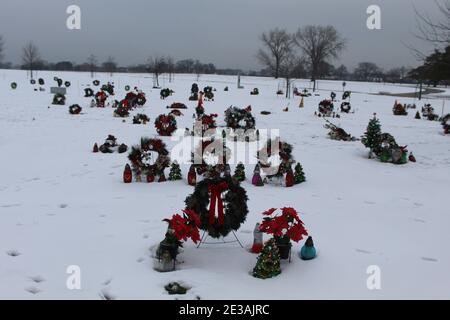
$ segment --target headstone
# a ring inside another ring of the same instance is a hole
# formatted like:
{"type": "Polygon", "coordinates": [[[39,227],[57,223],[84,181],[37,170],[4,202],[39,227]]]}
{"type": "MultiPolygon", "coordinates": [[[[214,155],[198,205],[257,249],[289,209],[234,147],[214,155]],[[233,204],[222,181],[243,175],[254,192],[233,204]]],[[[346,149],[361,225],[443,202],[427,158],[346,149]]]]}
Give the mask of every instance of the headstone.
{"type": "Polygon", "coordinates": [[[51,94],[59,94],[66,95],[66,90],[67,92],[66,88],[62,87],[51,87],[51,94]]]}

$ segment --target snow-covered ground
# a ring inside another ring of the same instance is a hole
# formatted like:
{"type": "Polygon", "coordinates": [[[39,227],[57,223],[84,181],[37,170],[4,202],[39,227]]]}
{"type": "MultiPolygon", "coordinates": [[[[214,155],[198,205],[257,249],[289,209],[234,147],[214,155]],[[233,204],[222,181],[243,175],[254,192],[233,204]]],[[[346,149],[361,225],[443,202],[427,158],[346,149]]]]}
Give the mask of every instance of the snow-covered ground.
{"type": "MultiPolygon", "coordinates": [[[[198,249],[191,243],[186,244],[176,272],[160,273],[154,271],[150,249],[162,240],[167,226],[161,221],[184,208],[184,200],[193,190],[185,181],[147,184],[143,183],[123,184],[122,176],[127,154],[92,154],[93,142],[102,143],[108,134],[114,134],[122,144],[136,145],[141,136],[156,136],[153,120],[160,114],[169,112],[165,107],[173,102],[184,102],[190,107],[178,121],[180,128],[191,127],[196,103],[187,101],[191,85],[197,78],[191,75],[177,75],[172,83],[163,78],[160,83],[176,92],[165,101],[159,99],[159,90],[151,90],[153,79],[150,75],[116,74],[111,78],[103,73],[95,76],[102,81],[114,80],[118,97],[123,98],[125,85],[137,86],[146,92],[148,100],[144,108],[132,112],[149,114],[152,122],[145,126],[113,117],[111,108],[100,109],[88,107],[90,100],[83,97],[83,87],[92,81],[87,73],[40,72],[37,76],[46,79],[46,92],[36,92],[23,71],[0,71],[0,299],[99,299],[106,294],[118,299],[174,299],[165,293],[164,286],[171,281],[180,281],[192,288],[183,299],[295,299],[340,298],[345,299],[450,298],[450,213],[446,202],[450,189],[450,137],[444,136],[440,123],[414,119],[415,111],[404,117],[391,114],[395,97],[377,95],[380,91],[394,93],[414,92],[415,87],[347,82],[346,89],[353,91],[352,104],[357,112],[332,120],[355,136],[361,136],[374,112],[378,113],[383,131],[392,133],[398,142],[414,152],[418,162],[397,166],[367,159],[367,151],[360,142],[339,142],[328,139],[323,119],[314,116],[319,101],[329,97],[330,90],[341,91],[341,82],[323,81],[319,82],[320,95],[305,99],[305,109],[298,108],[299,98],[288,100],[274,95],[277,89],[283,87],[282,80],[242,77],[243,90],[236,89],[236,77],[202,75],[199,80],[200,88],[210,84],[217,89],[215,102],[205,102],[207,112],[219,114],[219,124],[223,124],[223,112],[230,105],[241,107],[252,105],[259,129],[279,129],[283,139],[293,145],[295,158],[303,164],[308,182],[291,188],[268,186],[256,189],[248,180],[242,184],[248,193],[250,212],[246,222],[237,234],[245,246],[252,245],[254,224],[262,220],[261,212],[269,208],[291,206],[299,210],[319,252],[317,259],[307,262],[294,257],[291,263],[283,262],[281,275],[272,280],[258,280],[250,275],[257,257],[234,245],[206,245],[198,249]],[[72,82],[66,106],[52,106],[48,88],[55,75],[72,82]],[[81,290],[68,290],[66,270],[71,264],[81,267],[81,290]],[[380,266],[381,274],[381,290],[368,290],[367,285],[367,268],[372,265],[380,266]],[[75,103],[83,107],[83,115],[73,116],[68,113],[68,106],[75,103]],[[255,86],[260,89],[260,96],[248,95],[255,86]],[[272,111],[272,116],[259,115],[262,110],[272,111]],[[11,90],[10,84],[17,81],[18,90],[11,90]],[[289,104],[289,112],[281,111],[289,104]],[[228,85],[230,92],[222,91],[228,85]]],[[[430,100],[440,114],[443,100],[430,100]]],[[[299,87],[310,87],[307,80],[296,82],[299,87]]],[[[252,177],[253,165],[247,165],[247,176],[252,177]]],[[[400,102],[413,103],[413,99],[399,98],[400,102]]],[[[181,166],[186,179],[188,164],[181,166]]],[[[301,243],[294,246],[295,256],[300,249],[301,243]]],[[[173,146],[175,142],[165,138],[168,145],[173,146]]],[[[447,100],[446,114],[450,112],[447,100]]]]}

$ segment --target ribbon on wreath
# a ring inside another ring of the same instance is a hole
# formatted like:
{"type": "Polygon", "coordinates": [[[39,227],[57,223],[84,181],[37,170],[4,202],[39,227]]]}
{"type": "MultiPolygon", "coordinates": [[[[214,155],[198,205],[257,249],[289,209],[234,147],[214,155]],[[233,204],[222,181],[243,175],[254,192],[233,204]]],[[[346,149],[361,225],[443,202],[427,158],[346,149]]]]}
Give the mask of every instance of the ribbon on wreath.
{"type": "Polygon", "coordinates": [[[218,214],[218,223],[221,227],[224,223],[224,212],[223,207],[222,192],[226,190],[228,188],[228,184],[225,182],[221,182],[223,183],[213,184],[209,185],[208,189],[211,194],[210,201],[210,224],[214,226],[215,220],[216,204],[217,202],[218,214]]]}

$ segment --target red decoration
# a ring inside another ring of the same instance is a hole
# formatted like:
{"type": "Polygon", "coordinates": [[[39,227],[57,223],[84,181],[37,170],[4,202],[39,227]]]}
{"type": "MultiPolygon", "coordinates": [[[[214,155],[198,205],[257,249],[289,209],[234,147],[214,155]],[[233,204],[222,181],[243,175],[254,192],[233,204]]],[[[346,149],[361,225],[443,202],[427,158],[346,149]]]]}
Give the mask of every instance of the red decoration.
{"type": "Polygon", "coordinates": [[[195,243],[201,241],[199,230],[201,223],[200,219],[197,213],[192,210],[183,210],[183,216],[176,214],[172,216],[172,219],[163,220],[169,223],[169,227],[173,230],[175,235],[179,241],[183,240],[186,241],[189,237],[195,243]]]}
{"type": "Polygon", "coordinates": [[[268,234],[272,234],[276,238],[287,238],[293,241],[298,242],[303,239],[303,237],[308,235],[308,233],[304,226],[304,223],[300,219],[296,210],[292,208],[282,208],[282,214],[273,216],[273,215],[277,209],[273,208],[267,211],[262,214],[266,216],[260,227],[261,231],[268,234]]]}
{"type": "Polygon", "coordinates": [[[147,182],[149,183],[153,183],[155,181],[155,177],[153,173],[148,173],[147,176],[147,182]]]}
{"type": "Polygon", "coordinates": [[[195,169],[195,168],[192,164],[189,170],[188,177],[188,184],[191,186],[195,186],[197,182],[197,175],[195,169]]]}
{"type": "Polygon", "coordinates": [[[213,184],[208,187],[211,194],[210,203],[210,221],[209,221],[211,225],[214,225],[215,221],[216,202],[217,202],[218,212],[218,224],[223,226],[224,222],[224,212],[223,207],[222,192],[223,192],[228,188],[228,184],[225,182],[223,182],[218,184],[213,184]]]}
{"type": "Polygon", "coordinates": [[[99,151],[99,149],[97,143],[95,143],[93,149],[93,153],[98,153],[99,151]]]}
{"type": "Polygon", "coordinates": [[[263,248],[263,244],[253,244],[252,249],[251,247],[251,252],[255,254],[259,254],[262,250],[263,248]]]}
{"type": "Polygon", "coordinates": [[[292,171],[293,170],[288,170],[287,174],[286,175],[286,187],[290,187],[294,186],[295,182],[294,175],[292,171]]]}
{"type": "Polygon", "coordinates": [[[123,176],[124,183],[128,183],[127,184],[132,182],[132,172],[131,168],[129,164],[128,163],[125,167],[124,171],[123,176]]]}
{"type": "Polygon", "coordinates": [[[409,155],[409,161],[415,163],[416,161],[416,159],[412,153],[409,155]]]}

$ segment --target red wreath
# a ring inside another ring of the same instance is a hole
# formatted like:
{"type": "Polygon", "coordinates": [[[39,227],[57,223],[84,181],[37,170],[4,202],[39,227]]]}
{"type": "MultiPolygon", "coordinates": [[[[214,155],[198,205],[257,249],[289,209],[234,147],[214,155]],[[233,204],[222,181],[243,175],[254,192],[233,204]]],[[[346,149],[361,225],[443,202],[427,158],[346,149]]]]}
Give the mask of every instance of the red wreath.
{"type": "Polygon", "coordinates": [[[171,136],[177,129],[177,122],[174,116],[170,114],[168,115],[163,114],[159,116],[158,116],[156,120],[155,121],[155,127],[159,135],[164,136],[171,136]]]}

